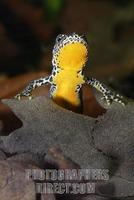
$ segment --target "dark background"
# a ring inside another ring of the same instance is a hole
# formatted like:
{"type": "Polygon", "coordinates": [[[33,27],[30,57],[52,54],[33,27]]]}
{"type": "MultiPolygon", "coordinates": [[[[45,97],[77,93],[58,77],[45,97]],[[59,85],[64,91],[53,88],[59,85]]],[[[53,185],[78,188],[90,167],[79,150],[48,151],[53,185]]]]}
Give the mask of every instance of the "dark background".
{"type": "Polygon", "coordinates": [[[134,99],[134,20],[134,0],[0,0],[0,80],[4,78],[17,76],[21,74],[33,71],[38,71],[42,70],[51,72],[51,62],[52,54],[51,54],[56,36],[60,33],[68,33],[75,32],[79,34],[85,34],[89,43],[89,59],[86,71],[85,70],[86,75],[95,77],[101,80],[107,81],[107,84],[118,90],[125,95],[134,99]]]}

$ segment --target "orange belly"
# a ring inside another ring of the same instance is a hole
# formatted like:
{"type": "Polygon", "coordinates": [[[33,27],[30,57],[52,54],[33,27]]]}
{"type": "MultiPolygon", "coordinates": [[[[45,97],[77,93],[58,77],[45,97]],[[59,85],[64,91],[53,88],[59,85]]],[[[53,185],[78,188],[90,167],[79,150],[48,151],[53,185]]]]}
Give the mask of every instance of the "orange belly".
{"type": "Polygon", "coordinates": [[[54,78],[53,82],[56,86],[56,90],[54,91],[52,95],[52,99],[59,105],[63,107],[71,110],[77,112],[81,106],[81,100],[80,100],[78,92],[76,91],[77,87],[77,85],[80,85],[84,83],[84,80],[82,75],[80,75],[78,76],[77,72],[73,71],[60,71],[54,78]]]}

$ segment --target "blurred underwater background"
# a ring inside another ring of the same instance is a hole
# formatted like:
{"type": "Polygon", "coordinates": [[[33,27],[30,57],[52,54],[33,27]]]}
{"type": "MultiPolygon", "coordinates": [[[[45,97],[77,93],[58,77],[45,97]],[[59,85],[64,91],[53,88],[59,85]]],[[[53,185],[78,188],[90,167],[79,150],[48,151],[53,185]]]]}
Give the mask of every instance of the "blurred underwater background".
{"type": "Polygon", "coordinates": [[[52,51],[56,36],[61,33],[70,33],[75,32],[79,34],[86,35],[89,45],[89,60],[84,73],[88,76],[92,76],[104,81],[112,87],[128,97],[134,98],[134,1],[130,0],[52,0],[1,0],[0,3],[0,84],[8,78],[31,72],[38,72],[43,71],[51,73],[52,66],[51,62],[52,56],[52,51]]]}

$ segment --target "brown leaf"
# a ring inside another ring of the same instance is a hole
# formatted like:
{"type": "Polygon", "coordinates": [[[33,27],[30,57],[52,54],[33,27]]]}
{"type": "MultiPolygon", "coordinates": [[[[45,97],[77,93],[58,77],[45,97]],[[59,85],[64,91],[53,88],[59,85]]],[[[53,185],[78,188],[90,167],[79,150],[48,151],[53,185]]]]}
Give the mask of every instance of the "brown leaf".
{"type": "MultiPolygon", "coordinates": [[[[41,71],[39,72],[33,72],[22,75],[12,78],[4,80],[1,82],[0,83],[0,99],[13,97],[23,89],[24,89],[27,84],[28,84],[30,80],[36,79],[40,77],[48,75],[48,73],[41,71]]],[[[97,117],[99,115],[103,114],[105,111],[105,109],[97,102],[95,97],[90,87],[86,85],[84,86],[83,87],[83,105],[84,109],[83,110],[83,114],[88,115],[93,117],[97,117]]],[[[0,120],[2,120],[4,125],[3,124],[4,133],[7,134],[12,131],[22,126],[22,124],[20,121],[7,106],[3,105],[0,101],[0,120]]],[[[48,96],[50,86],[44,86],[34,90],[33,95],[35,96],[39,96],[43,95],[48,96]]]]}
{"type": "Polygon", "coordinates": [[[114,103],[103,116],[97,118],[97,121],[93,118],[78,114],[72,112],[62,108],[48,98],[42,97],[37,97],[30,101],[26,99],[21,101],[13,100],[8,100],[4,101],[22,121],[23,127],[13,132],[8,136],[0,137],[0,148],[5,152],[10,154],[24,152],[31,152],[36,154],[43,155],[49,151],[52,156],[59,166],[64,168],[68,166],[73,167],[71,160],[82,168],[103,169],[109,169],[110,179],[105,183],[97,183],[97,195],[122,198],[129,196],[134,196],[134,191],[131,189],[134,187],[133,170],[133,158],[134,134],[133,136],[134,128],[134,104],[130,103],[125,107],[114,103]],[[58,149],[61,149],[61,153],[58,149]]]}
{"type": "Polygon", "coordinates": [[[10,199],[15,200],[19,199],[20,200],[35,200],[36,193],[35,192],[34,181],[31,179],[26,178],[26,173],[25,169],[34,168],[35,168],[35,166],[23,164],[18,162],[12,161],[0,161],[0,171],[3,173],[0,173],[0,199],[4,200],[8,200],[10,199]]]}
{"type": "MultiPolygon", "coordinates": [[[[0,82],[0,99],[6,98],[10,98],[13,97],[25,87],[29,82],[31,80],[38,78],[42,76],[46,76],[46,73],[44,72],[32,72],[23,75],[8,79],[4,80],[0,82]]],[[[0,103],[0,119],[3,123],[3,130],[4,134],[7,134],[18,128],[20,128],[22,125],[21,121],[20,121],[8,107],[1,102],[0,103]]],[[[48,92],[48,88],[46,87],[42,87],[44,88],[40,88],[40,90],[36,90],[34,94],[37,95],[43,94],[47,94],[48,92]]]]}
{"type": "Polygon", "coordinates": [[[81,167],[69,158],[70,157],[65,156],[61,150],[61,149],[55,147],[51,147],[48,151],[47,155],[45,156],[45,160],[46,164],[51,165],[58,167],[58,169],[78,169],[81,167]]]}

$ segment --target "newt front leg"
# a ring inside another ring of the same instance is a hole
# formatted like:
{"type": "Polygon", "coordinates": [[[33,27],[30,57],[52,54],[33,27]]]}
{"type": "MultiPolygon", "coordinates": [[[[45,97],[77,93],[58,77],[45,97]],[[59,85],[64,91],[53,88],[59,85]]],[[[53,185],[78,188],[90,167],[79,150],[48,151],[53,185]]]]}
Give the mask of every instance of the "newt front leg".
{"type": "Polygon", "coordinates": [[[24,90],[20,93],[15,96],[15,98],[19,99],[19,101],[21,97],[24,96],[29,97],[27,98],[32,99],[32,92],[34,89],[43,85],[45,85],[49,83],[51,84],[51,77],[49,76],[47,77],[43,77],[36,80],[30,81],[30,82],[24,90]]]}
{"type": "Polygon", "coordinates": [[[121,103],[119,104],[125,105],[126,103],[125,99],[124,97],[109,89],[107,86],[96,79],[94,78],[86,78],[86,83],[92,86],[97,89],[97,90],[103,94],[103,100],[104,98],[109,106],[112,102],[116,101],[115,102],[121,103]]]}

